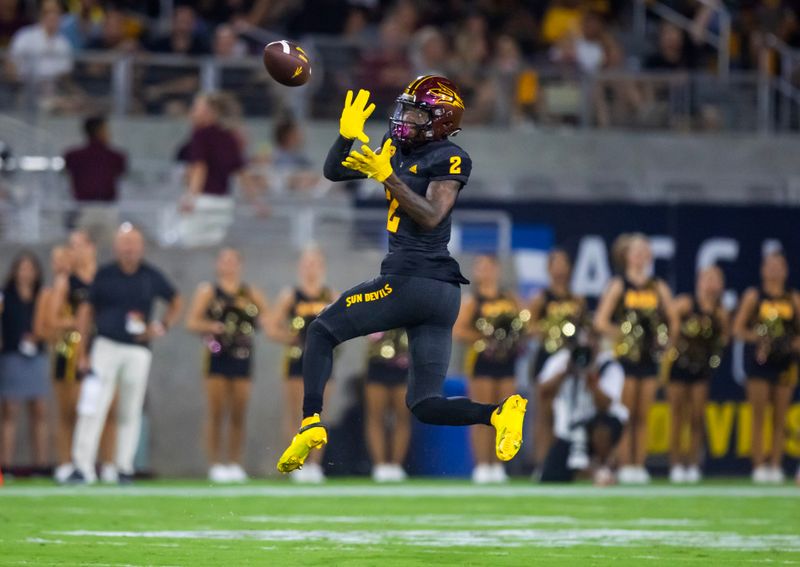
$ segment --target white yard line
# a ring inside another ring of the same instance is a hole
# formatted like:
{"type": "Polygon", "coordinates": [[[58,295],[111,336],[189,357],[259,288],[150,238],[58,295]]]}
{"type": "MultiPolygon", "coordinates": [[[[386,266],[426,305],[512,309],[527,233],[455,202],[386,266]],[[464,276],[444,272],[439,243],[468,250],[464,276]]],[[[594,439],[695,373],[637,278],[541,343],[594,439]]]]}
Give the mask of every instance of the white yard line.
{"type": "Polygon", "coordinates": [[[56,531],[50,533],[62,537],[122,539],[228,540],[270,542],[321,542],[339,545],[390,545],[395,544],[430,548],[498,546],[507,547],[572,547],[580,545],[591,545],[605,547],[650,547],[654,545],[673,547],[724,550],[773,551],[800,552],[800,535],[745,535],[731,532],[618,529],[560,529],[552,530],[530,529],[480,530],[354,530],[346,531],[277,529],[273,530],[174,530],[152,531],[100,531],[88,530],[56,531]]]}
{"type": "Polygon", "coordinates": [[[780,487],[714,486],[678,487],[665,486],[597,488],[590,486],[574,486],[510,485],[493,487],[464,485],[401,485],[397,486],[365,485],[345,485],[335,484],[303,487],[288,484],[284,486],[184,487],[156,486],[111,487],[96,486],[88,487],[61,487],[53,486],[21,487],[7,486],[0,489],[0,498],[68,496],[91,497],[152,497],[203,498],[263,497],[280,498],[312,497],[319,498],[368,497],[417,498],[451,498],[474,497],[499,498],[538,497],[549,498],[640,498],[689,497],[693,498],[714,497],[741,498],[800,498],[800,489],[789,485],[780,487]]]}

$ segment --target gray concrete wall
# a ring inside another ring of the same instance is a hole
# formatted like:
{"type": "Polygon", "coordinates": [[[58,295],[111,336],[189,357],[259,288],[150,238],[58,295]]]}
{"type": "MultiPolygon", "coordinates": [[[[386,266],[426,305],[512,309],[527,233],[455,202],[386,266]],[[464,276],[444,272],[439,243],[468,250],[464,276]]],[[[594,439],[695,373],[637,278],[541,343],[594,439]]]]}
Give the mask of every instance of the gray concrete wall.
{"type": "MultiPolygon", "coordinates": [[[[570,129],[504,129],[467,126],[456,140],[469,152],[474,161],[473,182],[465,197],[478,194],[506,198],[516,195],[556,198],[597,199],[621,197],[636,200],[788,201],[800,202],[800,182],[795,157],[800,149],[800,137],[747,135],[731,133],[701,134],[604,131],[578,131],[570,129]]],[[[166,118],[115,119],[112,129],[117,143],[127,149],[136,162],[169,160],[189,133],[185,121],[166,118]]],[[[80,139],[79,127],[75,119],[51,119],[13,141],[18,153],[27,147],[59,151],[80,139]]],[[[320,167],[338,124],[331,122],[315,122],[306,127],[308,154],[320,167]]],[[[244,125],[253,150],[270,145],[271,123],[262,120],[247,120],[244,125]]],[[[372,120],[367,131],[375,143],[380,140],[387,124],[379,120],[372,120]]]]}

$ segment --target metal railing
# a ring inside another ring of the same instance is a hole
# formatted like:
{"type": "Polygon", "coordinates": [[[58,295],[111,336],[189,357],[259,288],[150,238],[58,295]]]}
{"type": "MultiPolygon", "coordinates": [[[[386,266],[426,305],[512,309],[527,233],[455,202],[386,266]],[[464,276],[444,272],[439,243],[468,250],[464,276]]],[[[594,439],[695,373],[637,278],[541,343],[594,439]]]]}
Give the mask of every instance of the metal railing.
{"type": "MultiPolygon", "coordinates": [[[[723,3],[713,0],[697,0],[703,9],[711,11],[717,19],[719,31],[715,33],[706,28],[699,36],[703,43],[714,49],[717,53],[717,75],[723,79],[727,78],[730,71],[731,16],[723,3]]],[[[693,21],[671,7],[656,0],[636,0],[634,5],[633,22],[634,31],[641,44],[647,39],[647,16],[649,12],[674,25],[688,33],[694,33],[693,21]]]]}
{"type": "Polygon", "coordinates": [[[800,50],[792,48],[773,34],[767,34],[759,54],[759,70],[760,88],[759,121],[762,131],[767,132],[774,130],[785,132],[797,129],[800,121],[800,50]]]}

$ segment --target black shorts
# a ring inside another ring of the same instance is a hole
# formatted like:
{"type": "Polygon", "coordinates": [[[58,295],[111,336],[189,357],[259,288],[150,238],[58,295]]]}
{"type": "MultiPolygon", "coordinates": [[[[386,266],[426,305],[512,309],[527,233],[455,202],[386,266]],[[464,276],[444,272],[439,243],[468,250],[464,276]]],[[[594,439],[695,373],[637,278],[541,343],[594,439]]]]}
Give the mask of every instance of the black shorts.
{"type": "Polygon", "coordinates": [[[413,407],[422,400],[440,396],[449,364],[452,344],[452,328],[459,311],[461,296],[459,284],[427,278],[397,275],[384,275],[358,285],[343,293],[337,301],[330,305],[318,316],[317,321],[340,343],[356,337],[398,328],[406,328],[409,342],[410,365],[406,400],[408,407],[413,407]]]}
{"type": "Polygon", "coordinates": [[[471,378],[482,377],[487,377],[492,379],[515,378],[516,362],[513,358],[506,361],[495,361],[487,359],[479,354],[476,359],[474,364],[469,374],[471,378]]]}
{"type": "MultiPolygon", "coordinates": [[[[564,439],[556,438],[549,450],[542,469],[541,482],[568,482],[574,480],[576,470],[568,468],[568,460],[571,448],[571,441],[564,439]]],[[[623,425],[617,418],[606,414],[597,414],[585,424],[589,455],[592,456],[594,452],[591,443],[594,430],[599,427],[607,427],[611,435],[612,447],[617,445],[622,435],[623,425]]]]}
{"type": "Polygon", "coordinates": [[[66,357],[61,354],[54,354],[52,361],[52,376],[55,381],[62,381],[79,380],[82,378],[81,374],[78,370],[77,357],[66,357]]]}
{"type": "Polygon", "coordinates": [[[704,369],[698,372],[694,372],[684,368],[673,365],[670,370],[669,381],[672,382],[684,384],[696,384],[706,382],[710,382],[712,375],[711,369],[704,369]]]}
{"type": "Polygon", "coordinates": [[[377,362],[369,362],[366,377],[366,382],[372,384],[377,384],[389,387],[395,387],[405,385],[408,379],[409,369],[377,362]]]}
{"type": "Polygon", "coordinates": [[[751,344],[746,344],[744,351],[744,366],[748,380],[761,380],[769,382],[770,384],[794,386],[798,383],[798,363],[789,357],[785,362],[778,364],[772,363],[768,360],[766,364],[761,364],[756,360],[755,351],[755,346],[751,344]]]}
{"type": "Polygon", "coordinates": [[[237,358],[224,354],[208,355],[207,375],[215,375],[230,379],[239,378],[251,378],[252,366],[252,357],[242,358],[237,358]]]}
{"type": "Polygon", "coordinates": [[[618,361],[622,366],[624,370],[626,378],[643,379],[659,377],[659,365],[650,357],[644,357],[641,361],[635,362],[625,358],[619,358],[618,361]]]}

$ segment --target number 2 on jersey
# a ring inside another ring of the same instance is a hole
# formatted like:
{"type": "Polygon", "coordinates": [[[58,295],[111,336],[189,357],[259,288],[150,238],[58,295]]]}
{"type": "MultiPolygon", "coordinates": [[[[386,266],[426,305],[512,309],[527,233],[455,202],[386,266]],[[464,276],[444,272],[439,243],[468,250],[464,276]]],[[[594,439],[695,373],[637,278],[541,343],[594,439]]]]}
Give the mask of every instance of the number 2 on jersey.
{"type": "Polygon", "coordinates": [[[450,167],[449,174],[461,174],[461,163],[462,161],[461,156],[455,155],[450,157],[450,167]]]}
{"type": "Polygon", "coordinates": [[[387,223],[386,228],[388,232],[396,233],[398,229],[400,220],[399,216],[395,215],[399,206],[399,202],[395,199],[392,198],[390,192],[386,189],[386,197],[390,202],[387,215],[387,223]]]}

